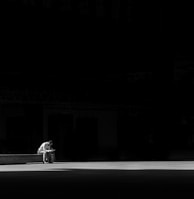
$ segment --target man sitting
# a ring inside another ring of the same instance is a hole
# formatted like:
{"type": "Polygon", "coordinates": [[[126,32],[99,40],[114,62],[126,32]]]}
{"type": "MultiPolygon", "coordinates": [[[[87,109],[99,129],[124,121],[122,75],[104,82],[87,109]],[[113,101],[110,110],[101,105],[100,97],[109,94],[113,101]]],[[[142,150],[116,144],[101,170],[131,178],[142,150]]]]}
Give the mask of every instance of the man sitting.
{"type": "Polygon", "coordinates": [[[54,156],[53,152],[55,151],[52,147],[53,143],[52,140],[48,140],[50,141],[43,142],[39,148],[38,147],[37,154],[43,154],[43,163],[52,163],[54,160],[54,156]]]}

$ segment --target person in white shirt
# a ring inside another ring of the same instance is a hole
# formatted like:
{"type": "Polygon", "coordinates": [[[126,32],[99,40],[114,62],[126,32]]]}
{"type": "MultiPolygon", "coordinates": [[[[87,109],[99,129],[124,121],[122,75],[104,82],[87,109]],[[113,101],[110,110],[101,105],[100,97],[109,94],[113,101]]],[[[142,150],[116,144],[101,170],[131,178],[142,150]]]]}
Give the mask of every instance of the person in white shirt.
{"type": "Polygon", "coordinates": [[[43,163],[48,163],[49,161],[49,156],[51,152],[55,151],[52,147],[53,143],[52,140],[48,140],[50,141],[43,142],[40,146],[37,151],[37,154],[43,154],[43,163]]]}

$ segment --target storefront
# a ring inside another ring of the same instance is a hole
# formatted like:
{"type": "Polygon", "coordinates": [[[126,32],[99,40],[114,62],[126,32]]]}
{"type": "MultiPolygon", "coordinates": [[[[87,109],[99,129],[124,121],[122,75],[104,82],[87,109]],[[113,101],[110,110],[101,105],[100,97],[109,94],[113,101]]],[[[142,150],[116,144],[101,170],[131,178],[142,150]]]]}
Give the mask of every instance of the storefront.
{"type": "Polygon", "coordinates": [[[106,107],[99,108],[97,105],[83,105],[63,104],[59,105],[53,104],[46,105],[40,104],[0,104],[0,131],[1,153],[35,153],[39,145],[45,140],[52,139],[54,143],[54,147],[56,148],[56,158],[59,160],[89,160],[102,159],[108,157],[109,153],[117,149],[117,111],[106,107]]]}

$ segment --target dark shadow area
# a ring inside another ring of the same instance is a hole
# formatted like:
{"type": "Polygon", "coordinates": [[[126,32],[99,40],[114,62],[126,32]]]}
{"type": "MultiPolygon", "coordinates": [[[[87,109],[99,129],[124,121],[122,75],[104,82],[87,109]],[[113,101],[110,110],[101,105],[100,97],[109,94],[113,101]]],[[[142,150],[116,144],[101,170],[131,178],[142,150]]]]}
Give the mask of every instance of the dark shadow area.
{"type": "Polygon", "coordinates": [[[82,197],[91,198],[123,198],[128,197],[139,198],[146,197],[157,198],[171,196],[175,197],[180,196],[187,196],[190,194],[194,194],[193,188],[194,184],[194,171],[189,171],[175,170],[171,171],[167,170],[166,171],[162,170],[133,171],[125,170],[99,170],[77,169],[73,169],[69,171],[55,171],[21,172],[0,172],[0,190],[2,195],[11,196],[18,193],[20,198],[26,197],[27,195],[45,197],[49,198],[58,197],[78,198],[82,197]]]}
{"type": "Polygon", "coordinates": [[[35,104],[37,105],[29,104],[19,104],[16,103],[12,104],[7,104],[2,107],[4,107],[2,112],[7,109],[11,112],[11,114],[5,117],[4,122],[4,128],[6,132],[6,136],[4,137],[0,141],[1,144],[0,149],[0,153],[3,154],[33,154],[37,152],[37,148],[38,148],[42,141],[42,135],[41,137],[42,127],[42,113],[43,109],[41,104],[35,104]],[[15,110],[15,114],[12,115],[12,112],[15,110]]]}

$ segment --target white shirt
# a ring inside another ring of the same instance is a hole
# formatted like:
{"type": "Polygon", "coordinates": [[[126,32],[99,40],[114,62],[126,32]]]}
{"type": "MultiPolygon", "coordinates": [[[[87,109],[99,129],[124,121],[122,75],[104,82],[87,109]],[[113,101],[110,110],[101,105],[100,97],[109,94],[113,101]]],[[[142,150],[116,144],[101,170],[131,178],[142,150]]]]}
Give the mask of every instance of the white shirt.
{"type": "Polygon", "coordinates": [[[49,142],[45,142],[43,143],[42,143],[40,147],[38,149],[37,153],[47,152],[45,151],[50,150],[51,150],[51,147],[49,142]]]}

